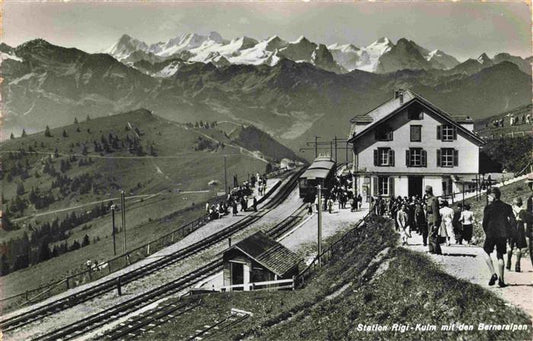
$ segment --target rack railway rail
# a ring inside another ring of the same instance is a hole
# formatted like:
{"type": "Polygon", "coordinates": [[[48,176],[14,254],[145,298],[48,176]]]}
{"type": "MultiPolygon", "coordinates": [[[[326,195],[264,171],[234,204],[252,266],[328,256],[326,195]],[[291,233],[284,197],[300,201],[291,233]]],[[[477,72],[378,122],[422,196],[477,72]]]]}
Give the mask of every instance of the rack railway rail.
{"type": "Polygon", "coordinates": [[[304,170],[300,169],[292,175],[289,179],[272,198],[262,208],[231,225],[197,242],[175,252],[129,272],[117,278],[110,279],[84,290],[62,298],[12,317],[0,321],[0,329],[5,333],[11,331],[48,316],[92,299],[115,289],[119,280],[121,285],[124,285],[151,274],[191,256],[212,246],[226,239],[235,233],[244,229],[257,221],[284,201],[296,186],[298,178],[304,170]]]}

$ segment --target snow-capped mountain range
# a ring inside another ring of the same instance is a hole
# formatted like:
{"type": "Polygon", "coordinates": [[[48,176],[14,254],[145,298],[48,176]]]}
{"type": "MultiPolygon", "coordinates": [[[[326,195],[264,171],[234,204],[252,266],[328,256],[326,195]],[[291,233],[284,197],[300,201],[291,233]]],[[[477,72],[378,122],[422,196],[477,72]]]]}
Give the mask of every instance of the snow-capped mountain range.
{"type": "MultiPolygon", "coordinates": [[[[358,47],[351,44],[332,44],[328,46],[310,41],[302,36],[295,41],[290,42],[276,36],[261,41],[245,36],[229,40],[225,39],[215,31],[205,35],[193,33],[183,34],[166,42],[160,42],[150,45],[137,39],[124,35],[110,48],[106,52],[125,64],[132,65],[143,60],[152,63],[163,62],[172,59],[178,59],[183,62],[195,62],[212,63],[217,66],[223,66],[233,64],[258,65],[267,65],[272,66],[278,63],[280,59],[285,58],[298,62],[307,62],[323,69],[337,73],[344,73],[356,70],[382,73],[400,70],[404,68],[417,69],[450,69],[459,64],[457,59],[439,50],[430,51],[417,45],[415,42],[401,39],[395,44],[389,38],[381,38],[366,47],[358,47]]],[[[161,76],[170,76],[179,69],[178,63],[174,61],[174,65],[163,72],[157,72],[161,76]]]]}

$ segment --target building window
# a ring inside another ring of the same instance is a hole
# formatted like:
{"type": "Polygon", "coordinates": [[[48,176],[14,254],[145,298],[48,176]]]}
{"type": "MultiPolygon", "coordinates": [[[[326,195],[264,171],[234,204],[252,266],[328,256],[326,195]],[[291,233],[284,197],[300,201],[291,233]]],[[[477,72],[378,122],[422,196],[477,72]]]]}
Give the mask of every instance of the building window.
{"type": "Polygon", "coordinates": [[[411,120],[422,120],[423,118],[424,113],[421,111],[410,110],[408,113],[408,119],[411,120]]]}
{"type": "Polygon", "coordinates": [[[421,142],[421,132],[422,126],[420,125],[411,125],[410,128],[410,141],[413,142],[421,142]]]}
{"type": "Polygon", "coordinates": [[[456,140],[457,138],[456,127],[451,125],[439,125],[441,126],[437,126],[437,139],[443,141],[447,142],[456,140]]]}
{"type": "Polygon", "coordinates": [[[375,139],[378,141],[392,141],[393,139],[393,132],[391,128],[387,125],[380,125],[375,131],[375,139]]]}
{"type": "Polygon", "coordinates": [[[378,193],[381,195],[389,195],[389,177],[378,177],[378,193]]]}
{"type": "Polygon", "coordinates": [[[410,149],[406,151],[406,165],[409,167],[426,167],[427,165],[427,152],[421,148],[410,148],[410,149]]]}
{"type": "Polygon", "coordinates": [[[454,148],[443,148],[438,150],[437,151],[437,165],[441,167],[451,167],[458,166],[458,150],[452,149],[454,148]]]}
{"type": "Polygon", "coordinates": [[[374,150],[374,165],[377,166],[394,166],[394,151],[390,148],[379,148],[374,150]]]}

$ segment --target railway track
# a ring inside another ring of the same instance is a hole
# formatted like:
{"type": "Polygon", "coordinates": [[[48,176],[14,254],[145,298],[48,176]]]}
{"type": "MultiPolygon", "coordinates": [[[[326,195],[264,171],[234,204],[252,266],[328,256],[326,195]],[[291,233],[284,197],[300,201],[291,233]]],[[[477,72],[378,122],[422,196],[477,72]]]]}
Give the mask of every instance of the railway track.
{"type": "MultiPolygon", "coordinates": [[[[166,303],[129,320],[117,328],[110,330],[101,337],[107,340],[120,340],[127,336],[127,338],[133,338],[142,334],[149,329],[145,327],[149,325],[151,329],[166,322],[182,314],[174,314],[173,311],[179,303],[179,298],[170,303],[166,303]],[[159,316],[167,316],[164,318],[159,318],[159,316]]],[[[276,240],[291,229],[297,226],[304,218],[306,214],[306,206],[304,203],[289,216],[268,230],[267,234],[276,240]]],[[[214,330],[218,331],[229,327],[226,319],[194,335],[189,339],[193,340],[204,339],[212,336],[214,330]]],[[[220,261],[220,267],[211,273],[214,274],[222,269],[222,262],[220,261]]],[[[152,300],[146,301],[146,306],[153,301],[152,300]]],[[[198,278],[197,282],[208,276],[203,276],[202,278],[198,278]]],[[[73,328],[77,327],[73,323],[73,328]]],[[[48,338],[44,340],[53,340],[48,338]]],[[[119,306],[117,309],[121,309],[119,306]]]]}
{"type": "Polygon", "coordinates": [[[0,322],[0,329],[5,333],[16,329],[43,318],[99,296],[116,288],[118,280],[122,286],[124,285],[151,274],[204,250],[226,239],[235,233],[249,226],[257,221],[284,201],[295,187],[299,176],[303,171],[303,169],[294,173],[273,198],[260,209],[237,222],[200,241],[150,263],[129,272],[117,278],[113,278],[87,289],[65,297],[50,303],[9,318],[5,319],[0,322]]]}
{"type": "Polygon", "coordinates": [[[234,327],[234,326],[247,319],[250,315],[248,314],[232,313],[220,321],[216,322],[212,325],[206,325],[202,330],[197,330],[195,334],[189,337],[187,340],[192,341],[196,341],[203,340],[211,338],[215,336],[217,332],[234,327]]]}

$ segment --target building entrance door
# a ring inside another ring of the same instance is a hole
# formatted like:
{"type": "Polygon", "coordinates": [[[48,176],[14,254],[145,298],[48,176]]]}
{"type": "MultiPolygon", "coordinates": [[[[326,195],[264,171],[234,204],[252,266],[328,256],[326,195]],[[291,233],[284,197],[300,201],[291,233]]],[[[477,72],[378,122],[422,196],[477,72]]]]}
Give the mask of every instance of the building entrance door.
{"type": "MultiPolygon", "coordinates": [[[[244,269],[243,264],[239,263],[232,262],[231,265],[231,277],[232,275],[231,281],[231,285],[245,284],[244,283],[244,269]]],[[[244,290],[241,288],[235,288],[237,289],[232,289],[235,290],[244,290]]]]}
{"type": "Polygon", "coordinates": [[[423,197],[423,193],[422,182],[423,177],[421,176],[409,176],[408,179],[408,193],[409,197],[411,197],[417,195],[421,198],[423,197]]]}

